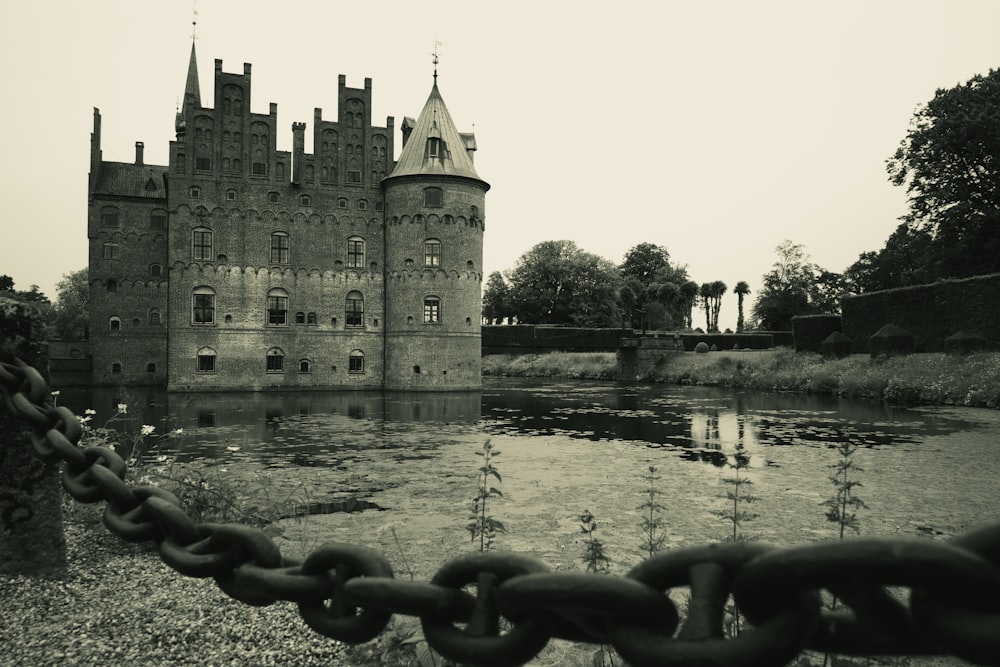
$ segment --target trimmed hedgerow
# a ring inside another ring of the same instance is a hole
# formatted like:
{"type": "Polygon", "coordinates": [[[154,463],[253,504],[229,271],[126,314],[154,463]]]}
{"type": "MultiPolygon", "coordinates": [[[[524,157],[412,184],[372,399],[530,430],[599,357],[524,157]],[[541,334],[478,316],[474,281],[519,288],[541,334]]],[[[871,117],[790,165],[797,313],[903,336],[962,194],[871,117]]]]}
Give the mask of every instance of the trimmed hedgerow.
{"type": "Polygon", "coordinates": [[[843,332],[841,316],[833,314],[817,314],[813,315],[796,316],[791,319],[794,339],[794,348],[796,352],[821,352],[821,343],[833,332],[843,332]]]}

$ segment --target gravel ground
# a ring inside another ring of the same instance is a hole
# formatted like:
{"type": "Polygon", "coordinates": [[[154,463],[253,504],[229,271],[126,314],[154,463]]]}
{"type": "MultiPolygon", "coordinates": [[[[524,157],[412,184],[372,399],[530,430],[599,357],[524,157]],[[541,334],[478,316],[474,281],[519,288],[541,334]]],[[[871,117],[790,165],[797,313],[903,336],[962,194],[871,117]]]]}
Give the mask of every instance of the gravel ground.
{"type": "Polygon", "coordinates": [[[307,628],[293,603],[279,602],[265,608],[251,607],[227,597],[212,581],[180,576],[161,562],[157,553],[119,541],[100,525],[67,521],[66,532],[69,565],[67,578],[60,580],[0,576],[0,665],[43,667],[49,665],[109,665],[154,667],[159,665],[216,666],[230,665],[279,666],[345,665],[342,645],[307,628]]]}

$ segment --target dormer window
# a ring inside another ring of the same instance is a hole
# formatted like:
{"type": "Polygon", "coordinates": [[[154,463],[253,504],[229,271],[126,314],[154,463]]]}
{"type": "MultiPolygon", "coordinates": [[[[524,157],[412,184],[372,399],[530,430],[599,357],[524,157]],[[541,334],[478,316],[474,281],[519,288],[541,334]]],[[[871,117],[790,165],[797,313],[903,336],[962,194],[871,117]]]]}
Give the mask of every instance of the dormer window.
{"type": "Polygon", "coordinates": [[[433,158],[438,158],[440,153],[440,146],[441,142],[440,138],[434,137],[429,137],[428,140],[428,157],[433,158]]]}

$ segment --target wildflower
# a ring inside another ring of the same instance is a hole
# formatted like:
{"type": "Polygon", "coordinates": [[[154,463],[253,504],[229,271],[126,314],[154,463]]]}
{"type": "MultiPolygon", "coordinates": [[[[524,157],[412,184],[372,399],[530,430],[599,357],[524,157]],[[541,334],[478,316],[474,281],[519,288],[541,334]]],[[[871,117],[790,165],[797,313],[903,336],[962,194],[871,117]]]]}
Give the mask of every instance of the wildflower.
{"type": "Polygon", "coordinates": [[[175,436],[179,436],[183,434],[183,429],[181,428],[177,428],[171,432],[171,435],[175,436]]]}
{"type": "Polygon", "coordinates": [[[240,450],[240,446],[227,446],[226,449],[231,452],[235,452],[240,450]]]}
{"type": "Polygon", "coordinates": [[[165,455],[159,455],[156,457],[156,461],[160,463],[166,462],[169,458],[165,455]]]}
{"type": "Polygon", "coordinates": [[[92,409],[86,409],[85,411],[85,415],[91,416],[96,415],[96,410],[92,409]]]}
{"type": "Polygon", "coordinates": [[[120,414],[127,414],[127,404],[123,403],[118,403],[117,406],[117,413],[120,414]]]}
{"type": "Polygon", "coordinates": [[[142,425],[140,431],[140,436],[145,437],[151,435],[155,430],[155,426],[151,425],[142,425]]]}

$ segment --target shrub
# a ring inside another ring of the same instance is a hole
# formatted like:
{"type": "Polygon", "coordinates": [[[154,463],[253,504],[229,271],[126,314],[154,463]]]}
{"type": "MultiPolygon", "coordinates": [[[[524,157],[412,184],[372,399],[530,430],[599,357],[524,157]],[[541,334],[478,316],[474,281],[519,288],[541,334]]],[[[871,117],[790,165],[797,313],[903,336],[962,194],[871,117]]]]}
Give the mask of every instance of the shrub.
{"type": "Polygon", "coordinates": [[[707,343],[703,342],[699,342],[695,347],[695,353],[708,353],[710,349],[707,343]]]}

